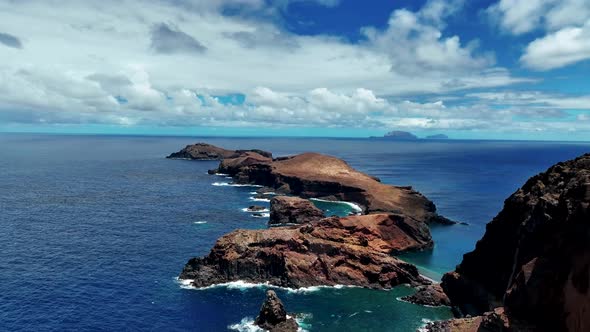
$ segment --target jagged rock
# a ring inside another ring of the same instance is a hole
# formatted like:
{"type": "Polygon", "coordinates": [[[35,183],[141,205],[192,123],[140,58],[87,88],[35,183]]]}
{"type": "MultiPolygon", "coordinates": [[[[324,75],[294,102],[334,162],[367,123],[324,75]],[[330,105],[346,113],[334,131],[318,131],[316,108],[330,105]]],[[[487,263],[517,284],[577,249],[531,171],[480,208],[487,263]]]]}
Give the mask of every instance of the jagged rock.
{"type": "Polygon", "coordinates": [[[271,332],[294,332],[298,330],[298,325],[294,318],[288,317],[283,304],[274,291],[267,289],[265,301],[262,306],[259,314],[255,321],[255,324],[260,327],[271,332]]]}
{"type": "Polygon", "coordinates": [[[250,206],[247,209],[248,212],[255,212],[262,211],[266,210],[266,207],[262,206],[254,205],[250,206]]]}
{"type": "Polygon", "coordinates": [[[431,284],[433,285],[420,286],[415,294],[403,297],[402,300],[421,305],[436,306],[450,306],[451,304],[450,300],[444,292],[439,284],[431,284]]]}
{"type": "Polygon", "coordinates": [[[573,160],[559,163],[544,172],[529,179],[526,184],[506,200],[503,210],[487,225],[485,235],[477,244],[475,250],[465,255],[461,263],[454,272],[446,274],[443,278],[442,286],[454,305],[464,314],[478,315],[503,305],[509,317],[539,327],[544,331],[590,331],[590,153],[573,160]]]}
{"type": "Polygon", "coordinates": [[[424,285],[430,283],[419,275],[417,268],[394,257],[390,254],[412,250],[418,250],[432,247],[432,241],[428,227],[423,223],[402,215],[374,214],[370,215],[341,218],[333,217],[299,226],[274,228],[262,230],[238,230],[221,237],[207,256],[189,260],[180,276],[181,279],[193,279],[193,286],[200,287],[221,283],[240,280],[258,283],[265,282],[278,286],[296,288],[323,285],[352,285],[371,288],[388,289],[400,284],[424,285]]]}
{"type": "Polygon", "coordinates": [[[205,143],[197,143],[192,145],[188,145],[180,151],[171,154],[166,158],[173,159],[207,160],[222,160],[228,158],[235,158],[240,156],[247,152],[253,152],[272,159],[272,154],[268,152],[256,149],[252,150],[229,150],[205,143]]]}
{"type": "Polygon", "coordinates": [[[354,202],[363,208],[365,213],[391,213],[402,214],[423,222],[449,224],[453,222],[437,214],[435,205],[423,195],[409,187],[397,187],[383,184],[372,177],[355,170],[345,162],[337,158],[315,153],[306,153],[290,157],[271,159],[255,153],[249,152],[239,157],[222,160],[217,172],[228,174],[238,183],[249,183],[274,188],[278,191],[305,198],[311,198],[332,197],[338,200],[354,202]]]}
{"type": "Polygon", "coordinates": [[[276,226],[276,225],[297,224],[302,224],[323,219],[324,215],[323,211],[319,209],[311,202],[309,200],[296,197],[282,196],[276,196],[271,199],[270,204],[270,214],[269,225],[276,226]]]}

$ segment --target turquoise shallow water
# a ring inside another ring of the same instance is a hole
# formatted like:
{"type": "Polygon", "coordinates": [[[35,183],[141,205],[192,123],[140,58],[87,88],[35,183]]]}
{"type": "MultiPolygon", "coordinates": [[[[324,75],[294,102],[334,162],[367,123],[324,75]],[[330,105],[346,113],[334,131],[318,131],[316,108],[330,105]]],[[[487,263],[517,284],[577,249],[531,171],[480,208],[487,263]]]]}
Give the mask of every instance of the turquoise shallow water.
{"type": "MultiPolygon", "coordinates": [[[[485,230],[485,224],[500,210],[503,200],[528,178],[558,161],[572,158],[590,150],[590,145],[577,143],[424,141],[416,142],[384,142],[364,140],[324,139],[269,139],[24,135],[0,135],[0,241],[3,245],[0,257],[0,331],[125,330],[224,331],[257,313],[264,297],[264,288],[218,288],[195,290],[182,288],[175,278],[190,257],[206,254],[219,236],[238,228],[266,228],[266,218],[257,218],[242,210],[251,204],[269,204],[251,200],[253,188],[212,185],[232,180],[205,174],[218,163],[168,160],[162,157],[188,144],[204,140],[228,148],[262,148],[284,155],[308,151],[324,152],[342,158],[358,169],[379,177],[386,183],[413,186],[434,201],[443,215],[453,219],[468,222],[470,226],[433,227],[432,231],[436,244],[434,250],[404,257],[420,266],[424,273],[436,279],[459,263],[463,253],[472,249],[485,230]]],[[[298,314],[310,331],[413,331],[427,319],[449,318],[448,309],[420,307],[396,300],[412,290],[401,287],[388,292],[353,288],[321,289],[309,292],[278,291],[289,311],[298,314]]],[[[346,214],[347,207],[339,205],[328,207],[346,214]]]]}

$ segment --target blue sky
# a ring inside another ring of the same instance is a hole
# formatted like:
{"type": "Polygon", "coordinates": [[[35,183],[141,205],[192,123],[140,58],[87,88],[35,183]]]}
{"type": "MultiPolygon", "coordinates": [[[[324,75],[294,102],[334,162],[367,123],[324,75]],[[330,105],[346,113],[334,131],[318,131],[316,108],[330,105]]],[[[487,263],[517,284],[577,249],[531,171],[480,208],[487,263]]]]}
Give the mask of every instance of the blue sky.
{"type": "Polygon", "coordinates": [[[189,0],[19,1],[0,0],[0,131],[23,132],[259,136],[328,136],[363,137],[382,134],[391,130],[406,130],[422,135],[445,133],[454,138],[576,140],[590,140],[590,2],[583,0],[541,0],[533,1],[499,0],[358,1],[350,0],[189,0]]]}

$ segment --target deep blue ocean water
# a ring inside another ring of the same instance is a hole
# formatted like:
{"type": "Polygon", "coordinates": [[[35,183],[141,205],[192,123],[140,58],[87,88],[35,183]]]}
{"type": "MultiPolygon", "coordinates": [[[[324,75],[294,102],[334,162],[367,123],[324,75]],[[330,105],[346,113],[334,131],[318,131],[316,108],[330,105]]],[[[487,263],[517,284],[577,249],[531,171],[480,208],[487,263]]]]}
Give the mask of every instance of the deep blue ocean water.
{"type": "MultiPolygon", "coordinates": [[[[263,287],[220,287],[203,290],[185,289],[175,279],[189,257],[206,254],[219,236],[237,228],[264,228],[267,219],[253,217],[241,210],[250,205],[268,203],[251,201],[253,188],[212,185],[232,180],[205,174],[218,163],[175,160],[166,160],[164,156],[191,143],[205,141],[228,148],[259,148],[272,151],[276,156],[311,151],[327,153],[344,159],[357,169],[379,177],[386,183],[413,186],[435,202],[443,215],[470,224],[432,228],[436,244],[434,251],[404,256],[419,266],[425,274],[437,279],[444,272],[452,269],[483,234],[487,222],[501,209],[503,201],[530,177],[555,163],[590,151],[588,143],[442,141],[390,142],[359,139],[278,139],[93,136],[76,136],[0,134],[0,331],[129,330],[186,331],[223,331],[257,314],[264,297],[263,287]]],[[[413,291],[403,286],[390,291],[378,291],[353,288],[330,288],[304,292],[277,291],[289,310],[302,316],[309,331],[413,331],[427,319],[442,319],[450,316],[448,309],[419,307],[395,299],[413,291]]]]}

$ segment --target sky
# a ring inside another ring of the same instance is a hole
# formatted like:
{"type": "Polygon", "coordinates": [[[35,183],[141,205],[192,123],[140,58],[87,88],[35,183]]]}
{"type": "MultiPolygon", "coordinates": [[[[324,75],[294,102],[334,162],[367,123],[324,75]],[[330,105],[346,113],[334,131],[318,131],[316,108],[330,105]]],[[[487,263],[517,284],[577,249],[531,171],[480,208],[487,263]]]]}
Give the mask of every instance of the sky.
{"type": "Polygon", "coordinates": [[[102,0],[98,1],[52,0],[0,0],[0,132],[23,132],[246,136],[330,136],[353,137],[378,136],[393,130],[409,131],[422,136],[442,133],[461,139],[590,140],[590,0],[364,0],[102,0]]]}

